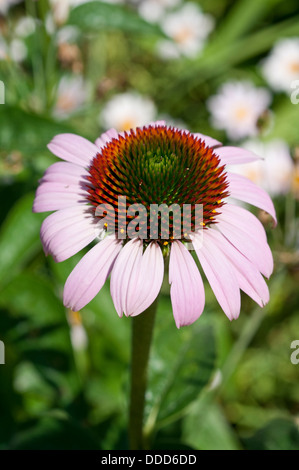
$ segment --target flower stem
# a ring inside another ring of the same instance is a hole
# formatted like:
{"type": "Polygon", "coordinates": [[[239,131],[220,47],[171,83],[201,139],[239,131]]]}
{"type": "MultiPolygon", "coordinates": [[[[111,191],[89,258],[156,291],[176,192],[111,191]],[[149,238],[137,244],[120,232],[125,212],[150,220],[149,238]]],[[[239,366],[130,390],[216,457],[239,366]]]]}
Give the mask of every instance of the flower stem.
{"type": "Polygon", "coordinates": [[[145,403],[145,395],[147,383],[147,373],[149,357],[156,311],[157,307],[157,298],[154,303],[145,311],[132,319],[133,323],[132,329],[131,370],[130,410],[129,413],[129,441],[131,450],[140,450],[145,449],[145,442],[143,430],[144,407],[145,403]]]}

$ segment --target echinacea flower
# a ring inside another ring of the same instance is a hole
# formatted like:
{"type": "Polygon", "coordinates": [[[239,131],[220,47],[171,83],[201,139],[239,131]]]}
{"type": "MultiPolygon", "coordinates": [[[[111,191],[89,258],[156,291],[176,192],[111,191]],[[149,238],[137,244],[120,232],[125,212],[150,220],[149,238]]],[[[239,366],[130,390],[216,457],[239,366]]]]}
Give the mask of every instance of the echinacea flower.
{"type": "Polygon", "coordinates": [[[265,210],[275,219],[274,206],[268,194],[245,177],[226,171],[226,165],[247,163],[259,158],[251,152],[237,147],[222,147],[219,142],[209,137],[168,126],[161,121],[119,134],[114,128],[101,135],[94,144],[79,136],[71,134],[56,135],[48,146],[51,151],[64,161],[55,163],[46,170],[36,194],[33,210],[37,212],[56,211],[45,219],[41,228],[41,238],[45,252],[52,255],[56,261],[63,261],[96,240],[96,244],[82,258],[70,274],[64,288],[64,305],[75,311],[80,310],[95,297],[111,273],[110,286],[112,298],[118,315],[135,316],[146,310],[158,296],[164,275],[164,259],[169,256],[169,284],[174,318],[177,327],[191,324],[202,314],[205,302],[205,292],[201,274],[193,257],[188,248],[188,240],[192,240],[199,263],[221,307],[230,320],[237,318],[240,312],[240,289],[251,297],[262,307],[269,301],[269,291],[263,276],[269,277],[273,269],[273,259],[262,224],[253,214],[231,202],[230,196],[265,210]],[[162,235],[162,216],[153,237],[151,232],[152,222],[150,215],[152,206],[161,203],[182,208],[186,205],[191,208],[191,223],[189,232],[185,234],[185,225],[180,226],[179,233],[175,232],[173,223],[169,224],[169,235],[162,235]],[[144,207],[146,219],[136,227],[135,238],[128,238],[129,228],[135,217],[128,210],[133,207],[144,207]],[[198,204],[203,208],[200,228],[196,227],[194,212],[198,204]],[[113,213],[115,218],[115,231],[109,231],[113,213]],[[119,199],[125,202],[125,207],[120,207],[119,199]],[[99,206],[107,211],[99,214],[99,206]]]}
{"type": "Polygon", "coordinates": [[[263,88],[256,88],[250,81],[234,81],[223,84],[216,95],[212,96],[208,99],[207,106],[211,113],[212,123],[215,128],[225,130],[230,139],[238,140],[244,138],[258,135],[258,121],[260,117],[267,109],[271,101],[271,96],[267,89],[263,88]]]}

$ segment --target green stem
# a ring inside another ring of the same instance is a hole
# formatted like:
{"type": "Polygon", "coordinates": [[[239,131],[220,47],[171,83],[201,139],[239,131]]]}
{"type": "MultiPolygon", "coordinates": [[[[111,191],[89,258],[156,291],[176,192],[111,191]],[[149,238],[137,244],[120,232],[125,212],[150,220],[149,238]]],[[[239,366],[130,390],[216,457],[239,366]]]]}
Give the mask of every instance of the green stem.
{"type": "Polygon", "coordinates": [[[147,383],[147,375],[148,363],[153,332],[155,317],[157,306],[157,300],[145,311],[132,319],[133,323],[132,332],[131,383],[130,400],[129,423],[129,441],[131,450],[141,450],[145,448],[145,442],[143,430],[145,395],[147,383]]]}

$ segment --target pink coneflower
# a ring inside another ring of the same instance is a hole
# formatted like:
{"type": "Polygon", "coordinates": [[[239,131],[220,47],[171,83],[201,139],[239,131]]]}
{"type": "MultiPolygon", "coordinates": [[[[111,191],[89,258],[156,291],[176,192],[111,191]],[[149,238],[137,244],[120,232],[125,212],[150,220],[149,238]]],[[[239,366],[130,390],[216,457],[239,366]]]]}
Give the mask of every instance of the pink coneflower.
{"type": "Polygon", "coordinates": [[[34,203],[34,212],[56,211],[44,220],[41,230],[41,238],[45,252],[52,255],[57,262],[62,261],[73,255],[96,239],[98,241],[79,262],[67,279],[64,290],[64,305],[75,311],[80,310],[95,297],[111,273],[111,293],[118,315],[135,316],[147,309],[156,298],[160,290],[164,274],[164,259],[169,256],[169,274],[170,292],[174,316],[177,327],[190,324],[200,316],[204,308],[205,298],[203,281],[196,263],[186,244],[191,238],[201,267],[221,307],[230,320],[236,319],[240,311],[240,288],[262,306],[269,301],[269,292],[263,276],[269,277],[273,269],[273,260],[263,227],[255,216],[243,208],[233,204],[228,196],[256,206],[268,212],[275,220],[275,210],[268,194],[245,177],[227,172],[226,165],[246,163],[258,159],[252,152],[237,147],[224,147],[212,138],[167,126],[161,122],[119,134],[113,128],[103,134],[94,144],[81,137],[71,134],[57,135],[48,146],[51,151],[65,161],[55,163],[47,169],[38,189],[34,203]],[[151,204],[162,204],[182,206],[189,204],[191,208],[191,230],[187,235],[183,229],[177,238],[171,224],[168,238],[161,234],[160,227],[155,239],[151,239],[149,229],[149,213],[151,204]],[[144,237],[129,239],[125,232],[133,218],[125,218],[118,205],[119,196],[125,197],[127,207],[137,203],[144,207],[147,214],[144,237]],[[198,203],[203,206],[201,228],[195,227],[194,208],[198,203]],[[109,233],[108,208],[113,208],[115,215],[115,233],[109,233]],[[99,204],[107,207],[105,222],[96,214],[99,204]]]}

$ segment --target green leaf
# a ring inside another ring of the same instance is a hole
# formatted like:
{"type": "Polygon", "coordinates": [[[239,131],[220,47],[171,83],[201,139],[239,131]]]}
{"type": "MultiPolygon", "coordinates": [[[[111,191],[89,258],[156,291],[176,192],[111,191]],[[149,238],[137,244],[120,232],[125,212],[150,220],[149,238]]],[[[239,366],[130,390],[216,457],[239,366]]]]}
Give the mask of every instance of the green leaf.
{"type": "Polygon", "coordinates": [[[256,432],[253,436],[243,439],[246,449],[251,450],[299,450],[299,432],[298,428],[293,421],[280,418],[271,421],[264,427],[256,432]]]}
{"type": "Polygon", "coordinates": [[[35,425],[30,427],[22,432],[18,433],[10,444],[10,449],[15,450],[93,450],[99,450],[100,446],[92,432],[83,426],[77,421],[68,416],[66,413],[57,411],[50,413],[46,416],[42,417],[35,425]]]}
{"type": "Polygon", "coordinates": [[[164,36],[162,32],[158,26],[149,23],[144,20],[136,13],[128,8],[121,5],[108,4],[94,1],[80,5],[72,10],[68,22],[70,24],[76,26],[86,32],[99,32],[103,30],[111,30],[125,31],[133,33],[164,36]]]}
{"type": "Polygon", "coordinates": [[[0,107],[0,134],[1,150],[9,151],[18,150],[25,154],[30,155],[34,160],[34,153],[38,151],[45,151],[49,142],[56,134],[64,132],[72,132],[72,129],[67,125],[63,123],[57,123],[49,118],[28,112],[14,106],[6,105],[0,107]]]}
{"type": "Polygon", "coordinates": [[[13,275],[23,267],[25,263],[37,253],[41,248],[41,244],[39,234],[41,223],[44,218],[44,215],[32,213],[33,194],[27,194],[17,202],[10,211],[1,228],[0,235],[0,251],[1,255],[0,272],[0,284],[6,283],[13,275]]]}
{"type": "Polygon", "coordinates": [[[183,441],[195,449],[208,450],[237,450],[241,448],[241,446],[233,430],[222,411],[222,410],[218,403],[213,400],[211,401],[209,396],[205,396],[204,398],[199,400],[192,408],[192,410],[186,417],[183,424],[183,441]]]}
{"type": "Polygon", "coordinates": [[[1,292],[0,301],[0,307],[6,308],[14,315],[18,315],[27,316],[30,320],[31,325],[36,327],[47,326],[60,322],[65,321],[65,310],[61,300],[57,298],[53,291],[53,287],[51,283],[41,277],[29,272],[24,272],[15,277],[11,282],[7,284],[1,292]]]}
{"type": "Polygon", "coordinates": [[[148,396],[149,398],[147,406],[149,412],[148,423],[149,428],[153,427],[155,422],[158,421],[158,427],[162,426],[181,417],[188,407],[199,395],[209,381],[214,368],[216,356],[214,333],[211,325],[201,323],[200,326],[195,325],[187,330],[179,331],[172,326],[167,332],[163,331],[162,337],[156,339],[154,354],[151,361],[151,365],[148,396]]]}
{"type": "Polygon", "coordinates": [[[276,4],[281,2],[281,0],[265,0],[261,2],[260,0],[239,0],[238,2],[234,2],[233,6],[230,10],[228,16],[222,21],[215,37],[214,43],[220,44],[223,48],[223,43],[230,43],[237,40],[238,38],[243,36],[259,23],[275,6],[276,4]]]}

